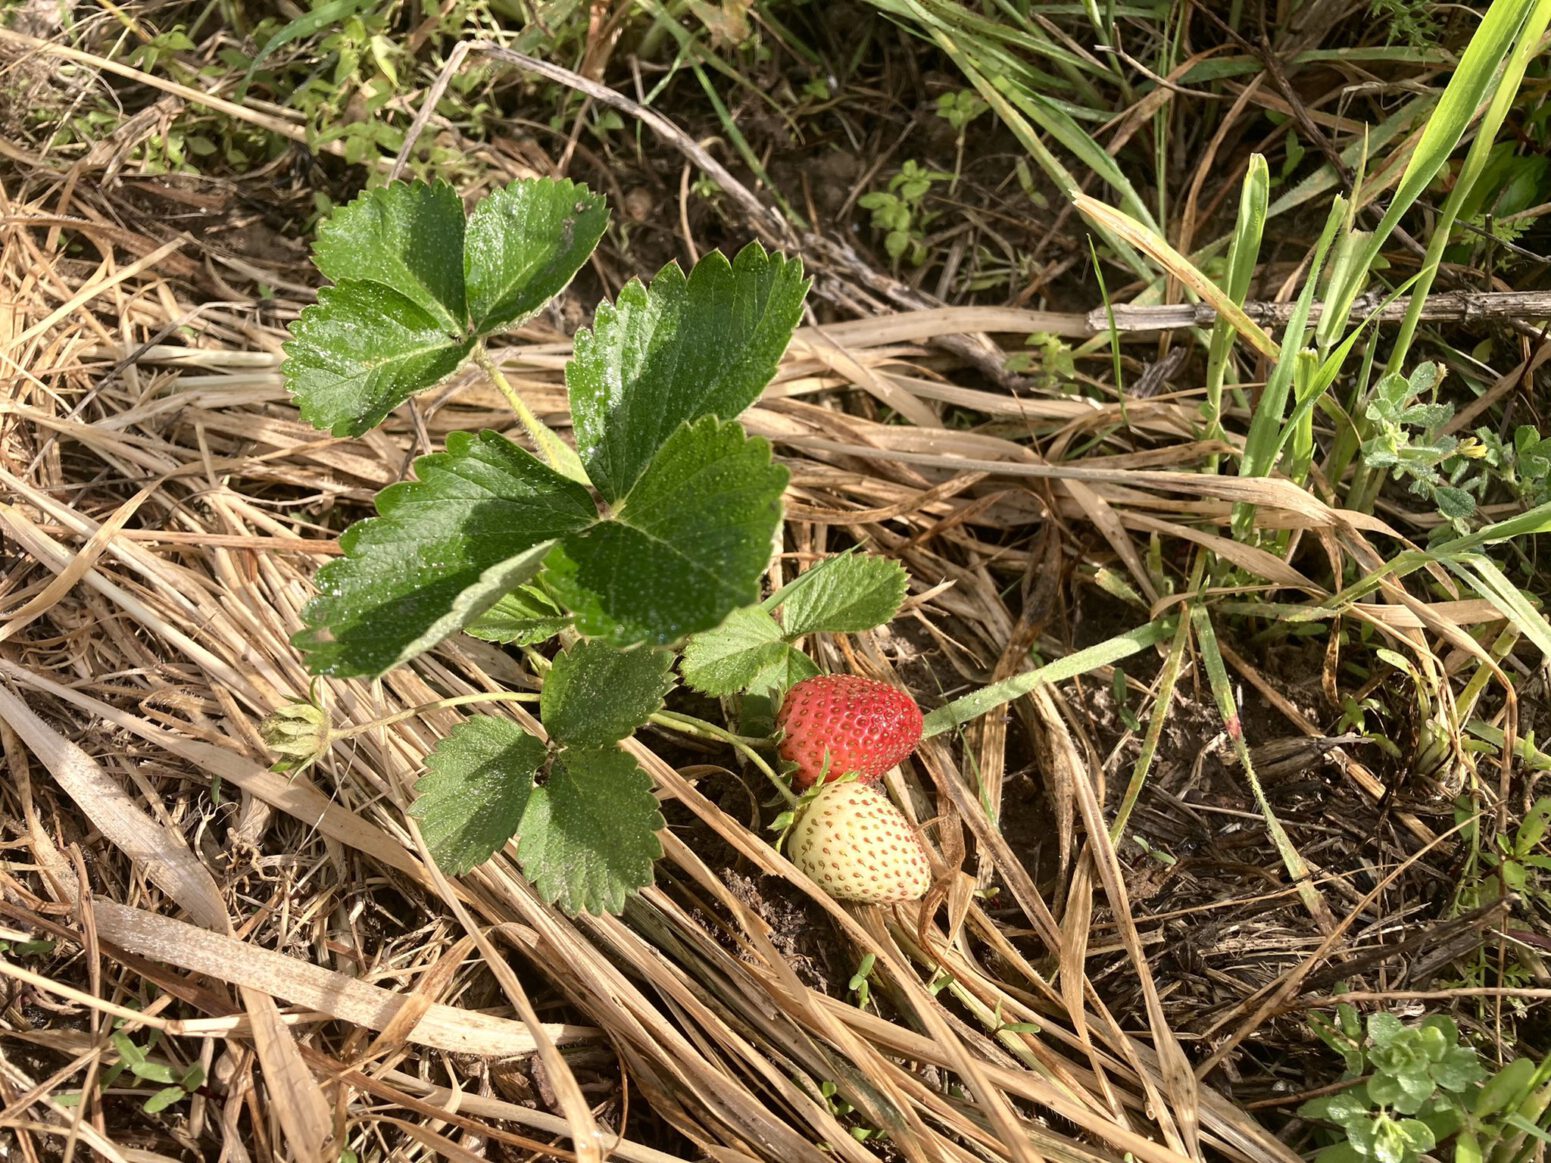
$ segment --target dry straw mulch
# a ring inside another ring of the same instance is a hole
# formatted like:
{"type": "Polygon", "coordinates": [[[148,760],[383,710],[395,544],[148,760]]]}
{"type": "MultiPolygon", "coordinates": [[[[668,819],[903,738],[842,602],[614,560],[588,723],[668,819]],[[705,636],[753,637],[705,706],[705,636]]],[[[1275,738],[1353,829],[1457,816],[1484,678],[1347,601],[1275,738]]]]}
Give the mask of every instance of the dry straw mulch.
{"type": "MultiPolygon", "coordinates": [[[[0,745],[0,941],[53,940],[53,953],[0,960],[0,1126],[28,1161],[87,1149],[109,1159],[333,1159],[342,1145],[367,1158],[862,1161],[1292,1159],[1296,1155],[1202,1077],[1259,1028],[1371,913],[1372,898],[1321,879],[1312,909],[1261,879],[1223,910],[1278,908],[1271,972],[1214,971],[1228,998],[1187,1041],[1218,1053],[1187,1056],[1170,996],[1193,985],[1155,979],[1163,927],[1140,928],[1129,896],[1139,883],[1109,840],[1106,783],[1129,769],[1099,747],[1079,692],[1109,685],[1044,690],[953,738],[931,740],[890,789],[928,832],[942,887],[923,907],[845,908],[813,889],[769,846],[754,788],[717,751],[687,755],[681,741],[647,734],[632,750],[655,781],[670,823],[656,883],[619,918],[569,918],[544,905],[504,854],[454,885],[431,865],[405,812],[423,757],[457,719],[445,710],[369,725],[444,697],[535,685],[519,658],[460,637],[374,682],[328,682],[322,692],[336,728],[365,727],[301,776],[272,774],[256,724],[310,687],[289,637],[337,532],[451,430],[515,427],[495,390],[466,374],[359,441],[338,441],[301,424],[280,383],[280,342],[308,294],[301,249],[256,258],[236,240],[259,216],[219,190],[142,180],[101,182],[124,142],[70,166],[11,147],[0,194],[0,383],[0,745]],[[115,1029],[177,1069],[199,1063],[209,1081],[160,1116],[142,1113],[140,1092],[98,1094],[95,1082],[118,1058],[115,1029]],[[845,986],[864,953],[877,954],[866,1007],[845,986]],[[199,207],[199,231],[182,228],[178,208],[199,207]]],[[[907,609],[889,630],[816,645],[826,663],[904,684],[930,705],[1072,647],[1061,596],[1075,567],[1104,567],[1166,613],[1142,557],[1148,539],[1207,545],[1275,588],[1322,592],[1284,561],[1223,535],[1234,502],[1257,502],[1263,520],[1368,561],[1383,522],[1332,511],[1294,486],[1196,474],[1195,401],[1164,396],[1121,401],[991,390],[936,338],[1085,327],[1082,320],[1028,312],[926,309],[804,329],[749,423],[792,468],[786,550],[770,569],[772,585],[855,542],[899,558],[914,579],[907,609]]],[[[1423,604],[1395,586],[1351,614],[1412,645],[1465,639],[1459,627],[1499,617],[1482,603],[1423,604]]],[[[564,429],[566,337],[535,326],[499,354],[534,410],[564,429]]],[[[1385,786],[1353,756],[1339,752],[1339,784],[1370,809],[1385,786]]],[[[1313,715],[1229,652],[1295,730],[1318,734],[1313,715]]],[[[1204,721],[1179,746],[1195,757],[1218,730],[1204,721]]],[[[1434,838],[1423,819],[1400,815],[1413,842],[1434,838]]],[[[1144,607],[1091,638],[1147,621],[1144,607]]]]}

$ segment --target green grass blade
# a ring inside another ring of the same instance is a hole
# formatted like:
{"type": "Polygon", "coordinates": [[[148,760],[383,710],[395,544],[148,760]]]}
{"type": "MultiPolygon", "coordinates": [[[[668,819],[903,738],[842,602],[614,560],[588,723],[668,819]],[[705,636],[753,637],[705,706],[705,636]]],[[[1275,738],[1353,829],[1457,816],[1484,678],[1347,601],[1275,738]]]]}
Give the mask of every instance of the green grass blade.
{"type": "Polygon", "coordinates": [[[1463,558],[1446,559],[1445,564],[1500,611],[1519,632],[1539,649],[1547,660],[1551,662],[1551,626],[1519,587],[1504,575],[1496,564],[1483,555],[1473,554],[1463,558]]]}
{"type": "MultiPolygon", "coordinates": [[[[1471,194],[1488,161],[1491,148],[1521,86],[1527,67],[1539,48],[1541,39],[1551,21],[1551,0],[1537,0],[1519,31],[1518,39],[1504,67],[1465,160],[1435,224],[1408,311],[1396,336],[1386,371],[1395,372],[1402,368],[1417,327],[1421,313],[1463,203],[1471,194]]],[[[1449,99],[1447,91],[1439,114],[1449,99]]]]}
{"type": "Polygon", "coordinates": [[[1207,608],[1198,605],[1191,610],[1191,622],[1203,663],[1229,738],[1234,747],[1266,823],[1268,831],[1301,900],[1318,923],[1327,930],[1333,922],[1328,907],[1312,882],[1308,868],[1271,807],[1253,767],[1232,688],[1207,608]]]}
{"type": "MultiPolygon", "coordinates": [[[[1185,650],[1190,638],[1188,620],[1180,617],[1170,650],[1159,677],[1157,693],[1141,748],[1114,822],[1110,829],[1111,841],[1118,843],[1123,835],[1126,825],[1144,787],[1159,748],[1163,729],[1169,717],[1175,689],[1182,669],[1185,650]]],[[[1204,560],[1204,554],[1197,559],[1204,560]]]]}
{"type": "Polygon", "coordinates": [[[936,709],[925,718],[923,737],[930,737],[955,728],[1030,692],[1041,684],[1061,682],[1103,666],[1110,665],[1166,640],[1174,631],[1173,619],[1164,619],[1138,628],[1061,658],[1036,669],[979,689],[936,709]]]}
{"type": "MultiPolygon", "coordinates": [[[[1242,305],[1246,298],[1258,259],[1266,220],[1270,181],[1268,165],[1263,155],[1253,154],[1241,190],[1240,207],[1228,256],[1227,292],[1236,304],[1242,305]]],[[[1210,340],[1206,376],[1207,412],[1205,438],[1209,440],[1226,438],[1221,423],[1222,388],[1235,331],[1227,320],[1220,318],[1214,325],[1210,340]]],[[[1210,468],[1215,471],[1217,459],[1213,456],[1210,468]]]]}
{"type": "Polygon", "coordinates": [[[1495,0],[1468,45],[1440,101],[1427,120],[1387,210],[1359,256],[1358,270],[1369,270],[1395,226],[1442,169],[1464,135],[1494,79],[1514,39],[1530,12],[1530,0],[1495,0]]]}

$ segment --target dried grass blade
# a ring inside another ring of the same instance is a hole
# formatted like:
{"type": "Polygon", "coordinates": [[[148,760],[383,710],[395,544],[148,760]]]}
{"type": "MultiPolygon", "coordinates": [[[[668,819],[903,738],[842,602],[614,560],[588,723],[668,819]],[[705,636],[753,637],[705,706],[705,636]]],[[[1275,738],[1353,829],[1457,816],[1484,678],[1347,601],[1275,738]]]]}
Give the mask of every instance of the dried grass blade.
{"type": "Polygon", "coordinates": [[[1073,203],[1082,214],[1101,228],[1123,239],[1140,250],[1189,289],[1211,304],[1220,319],[1229,325],[1254,348],[1269,359],[1278,359],[1280,346],[1245,313],[1238,303],[1160,236],[1131,217],[1085,194],[1073,195],[1073,203]]]}
{"type": "MultiPolygon", "coordinates": [[[[182,907],[217,934],[230,932],[230,922],[215,881],[181,838],[161,827],[136,806],[128,794],[81,748],[57,735],[8,690],[0,686],[0,714],[49,769],[80,810],[182,907]]],[[[267,1082],[276,1094],[273,1110],[303,1163],[325,1163],[334,1132],[328,1102],[303,1062],[292,1032],[282,1023],[272,997],[251,988],[242,989],[243,1001],[253,1021],[254,1038],[267,1082]]],[[[95,907],[110,910],[124,907],[100,900],[95,907]]],[[[203,935],[203,931],[183,924],[181,928],[203,935]]],[[[67,893],[75,886],[61,886],[67,893]]]]}
{"type": "Polygon", "coordinates": [[[323,834],[407,875],[426,888],[432,884],[421,862],[387,833],[333,802],[301,775],[283,776],[252,762],[234,750],[183,737],[69,687],[65,687],[0,659],[0,673],[69,703],[138,736],[217,778],[226,780],[323,834]]]}
{"type": "MultiPolygon", "coordinates": [[[[1103,819],[1103,812],[1091,780],[1077,779],[1074,784],[1079,814],[1089,835],[1089,854],[1092,866],[1102,884],[1118,928],[1130,956],[1141,988],[1168,1104],[1152,1112],[1168,1142],[1192,1159],[1201,1159],[1198,1086],[1183,1051],[1168,1024],[1146,954],[1132,914],[1120,864],[1103,819]]],[[[1051,737],[1069,752],[1069,762],[1081,768],[1083,760],[1049,691],[1041,688],[1033,694],[1034,704],[1051,737]]]]}

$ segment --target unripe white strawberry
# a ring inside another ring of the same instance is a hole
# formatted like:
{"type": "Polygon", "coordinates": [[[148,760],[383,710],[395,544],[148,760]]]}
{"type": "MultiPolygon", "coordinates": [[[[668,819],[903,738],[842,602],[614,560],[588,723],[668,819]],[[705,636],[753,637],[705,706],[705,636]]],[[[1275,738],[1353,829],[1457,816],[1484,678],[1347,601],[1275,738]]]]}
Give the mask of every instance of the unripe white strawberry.
{"type": "Polygon", "coordinates": [[[856,781],[826,783],[799,813],[787,840],[789,857],[798,868],[840,900],[881,904],[917,900],[926,894],[932,882],[930,865],[923,845],[902,813],[875,787],[856,781]]]}

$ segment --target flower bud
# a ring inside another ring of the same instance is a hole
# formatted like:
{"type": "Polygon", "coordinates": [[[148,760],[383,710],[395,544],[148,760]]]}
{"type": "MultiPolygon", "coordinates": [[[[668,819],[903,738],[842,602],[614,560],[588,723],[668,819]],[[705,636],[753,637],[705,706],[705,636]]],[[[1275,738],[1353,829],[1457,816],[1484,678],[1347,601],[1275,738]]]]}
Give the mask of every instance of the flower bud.
{"type": "Polygon", "coordinates": [[[322,756],[329,743],[329,726],[325,712],[313,703],[297,702],[282,707],[264,719],[260,726],[261,738],[278,756],[271,769],[279,772],[291,772],[306,767],[322,756]]]}

